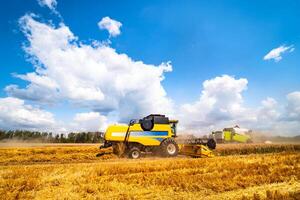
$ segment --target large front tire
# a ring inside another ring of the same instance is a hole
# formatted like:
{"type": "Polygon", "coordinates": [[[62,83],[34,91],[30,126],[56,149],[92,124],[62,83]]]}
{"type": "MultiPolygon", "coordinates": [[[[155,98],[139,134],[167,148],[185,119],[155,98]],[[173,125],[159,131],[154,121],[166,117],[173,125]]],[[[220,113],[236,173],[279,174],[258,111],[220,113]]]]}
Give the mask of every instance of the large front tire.
{"type": "Polygon", "coordinates": [[[141,151],[138,149],[140,148],[134,147],[130,149],[128,153],[128,157],[132,159],[137,159],[141,157],[141,151]]]}
{"type": "Polygon", "coordinates": [[[178,155],[179,148],[177,144],[173,138],[168,138],[166,139],[161,143],[160,148],[162,156],[167,157],[174,157],[178,155]]]}

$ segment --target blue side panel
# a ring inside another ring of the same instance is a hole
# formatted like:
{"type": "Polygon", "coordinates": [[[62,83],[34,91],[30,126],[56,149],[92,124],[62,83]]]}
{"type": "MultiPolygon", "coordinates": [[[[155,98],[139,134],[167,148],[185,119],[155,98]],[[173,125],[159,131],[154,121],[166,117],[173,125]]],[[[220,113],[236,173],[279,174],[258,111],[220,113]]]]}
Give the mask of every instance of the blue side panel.
{"type": "Polygon", "coordinates": [[[166,138],[153,138],[161,142],[166,138]]]}
{"type": "Polygon", "coordinates": [[[168,132],[166,131],[131,131],[130,134],[130,136],[168,136],[168,132]]]}

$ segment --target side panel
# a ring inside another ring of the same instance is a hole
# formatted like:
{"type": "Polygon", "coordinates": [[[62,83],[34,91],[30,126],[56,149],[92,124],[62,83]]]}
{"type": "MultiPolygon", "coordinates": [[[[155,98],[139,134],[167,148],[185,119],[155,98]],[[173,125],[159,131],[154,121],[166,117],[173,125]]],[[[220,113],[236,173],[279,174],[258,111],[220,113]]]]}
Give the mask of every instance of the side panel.
{"type": "MultiPolygon", "coordinates": [[[[129,131],[130,133],[128,140],[128,142],[136,142],[142,144],[146,146],[156,146],[160,145],[161,141],[166,138],[171,137],[172,137],[173,132],[172,134],[171,128],[169,124],[155,124],[152,130],[150,131],[143,131],[140,125],[141,124],[133,124],[135,125],[131,126],[129,131]]],[[[124,140],[128,126],[126,125],[112,125],[114,126],[109,126],[105,134],[105,139],[109,141],[124,141],[124,140]]]]}
{"type": "Polygon", "coordinates": [[[235,134],[233,137],[233,140],[239,142],[246,143],[249,138],[250,140],[250,136],[246,135],[235,134]]]}
{"type": "Polygon", "coordinates": [[[107,129],[104,136],[104,139],[108,141],[123,141],[128,127],[127,125],[110,125],[107,129]]]}
{"type": "Polygon", "coordinates": [[[231,141],[231,131],[224,131],[224,140],[227,141],[231,141]]]}
{"type": "Polygon", "coordinates": [[[127,141],[132,142],[137,142],[142,144],[146,146],[156,146],[160,145],[161,141],[166,138],[168,137],[168,131],[131,131],[130,133],[129,140],[127,141]]]}

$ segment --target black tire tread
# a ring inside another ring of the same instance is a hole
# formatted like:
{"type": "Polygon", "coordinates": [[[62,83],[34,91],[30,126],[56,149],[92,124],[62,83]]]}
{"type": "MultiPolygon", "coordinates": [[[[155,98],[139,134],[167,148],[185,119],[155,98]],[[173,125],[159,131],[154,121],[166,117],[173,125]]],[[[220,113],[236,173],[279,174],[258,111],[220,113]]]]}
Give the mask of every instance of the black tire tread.
{"type": "Polygon", "coordinates": [[[133,147],[129,150],[128,155],[128,157],[132,159],[134,159],[132,156],[132,152],[135,151],[139,151],[139,157],[135,159],[137,159],[141,157],[141,152],[139,148],[137,147],[133,147]]]}
{"type": "Polygon", "coordinates": [[[216,147],[216,141],[214,139],[210,139],[207,141],[207,145],[209,149],[215,149],[216,147]]]}
{"type": "Polygon", "coordinates": [[[178,145],[174,139],[172,138],[168,138],[164,140],[163,140],[160,145],[160,154],[164,157],[174,157],[178,155],[179,149],[178,145]],[[176,153],[172,155],[169,155],[166,148],[168,147],[166,146],[170,143],[173,143],[175,145],[176,149],[176,153]]]}

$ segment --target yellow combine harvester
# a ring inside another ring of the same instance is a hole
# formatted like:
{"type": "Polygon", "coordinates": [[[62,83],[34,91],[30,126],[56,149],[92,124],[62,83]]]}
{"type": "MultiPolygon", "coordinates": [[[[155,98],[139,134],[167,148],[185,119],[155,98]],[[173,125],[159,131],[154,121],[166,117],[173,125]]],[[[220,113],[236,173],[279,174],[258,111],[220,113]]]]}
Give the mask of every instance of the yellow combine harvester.
{"type": "Polygon", "coordinates": [[[99,148],[102,149],[112,147],[113,153],[121,157],[126,155],[130,158],[136,159],[140,157],[142,153],[152,153],[166,157],[174,157],[179,154],[188,155],[194,157],[212,157],[213,155],[210,149],[214,149],[217,145],[213,139],[209,139],[206,141],[200,140],[196,143],[190,144],[177,144],[175,139],[177,135],[176,128],[178,121],[176,120],[170,120],[163,115],[156,115],[152,114],[139,120],[131,120],[128,125],[110,125],[107,129],[104,135],[104,144],[99,148]]]}

